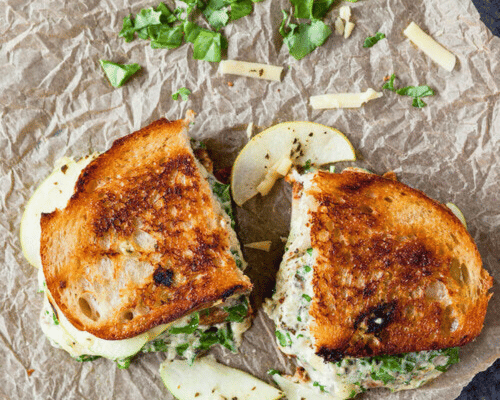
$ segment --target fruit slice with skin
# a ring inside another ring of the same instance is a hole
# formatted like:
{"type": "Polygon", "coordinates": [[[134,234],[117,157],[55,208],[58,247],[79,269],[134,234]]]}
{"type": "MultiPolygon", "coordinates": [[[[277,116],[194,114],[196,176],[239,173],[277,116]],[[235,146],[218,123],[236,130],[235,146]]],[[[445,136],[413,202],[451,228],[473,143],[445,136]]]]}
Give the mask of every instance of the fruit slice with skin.
{"type": "Polygon", "coordinates": [[[466,228],[467,228],[467,224],[465,218],[465,217],[461,211],[454,203],[449,202],[445,204],[462,223],[465,227],[466,228]]]}
{"type": "Polygon", "coordinates": [[[160,367],[160,375],[166,387],[179,400],[210,400],[219,399],[258,400],[276,400],[283,397],[283,392],[245,372],[220,364],[209,356],[195,361],[193,365],[189,366],[187,361],[183,360],[164,361],[160,367]]]}
{"type": "Polygon", "coordinates": [[[257,187],[265,178],[268,170],[278,161],[284,157],[289,157],[294,165],[304,165],[309,159],[312,165],[318,166],[339,161],[352,161],[356,159],[354,148],[344,134],[333,128],[313,122],[286,122],[271,127],[253,137],[241,151],[233,165],[231,181],[232,192],[234,201],[240,206],[258,193],[257,187]]]}
{"type": "Polygon", "coordinates": [[[304,383],[300,383],[296,382],[291,378],[286,377],[276,374],[273,375],[273,379],[285,393],[286,399],[291,400],[341,400],[346,399],[350,395],[347,389],[341,393],[334,395],[322,392],[318,388],[310,386],[304,383]]]}

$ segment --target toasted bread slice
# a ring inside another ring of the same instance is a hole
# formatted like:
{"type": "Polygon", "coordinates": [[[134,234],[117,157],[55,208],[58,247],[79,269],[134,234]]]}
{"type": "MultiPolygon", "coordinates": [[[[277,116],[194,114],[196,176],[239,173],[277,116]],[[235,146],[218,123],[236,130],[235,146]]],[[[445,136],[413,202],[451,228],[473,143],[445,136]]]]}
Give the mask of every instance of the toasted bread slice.
{"type": "Polygon", "coordinates": [[[91,162],[81,173],[75,187],[75,192],[64,209],[41,215],[41,254],[43,269],[50,297],[73,325],[100,338],[114,340],[130,338],[161,324],[167,324],[196,310],[210,307],[233,296],[249,292],[252,286],[248,278],[238,269],[230,251],[230,240],[227,223],[192,152],[186,132],[189,119],[170,122],[163,118],[136,132],[115,141],[110,149],[91,162]]]}
{"type": "Polygon", "coordinates": [[[314,294],[309,312],[312,318],[310,330],[313,337],[316,354],[328,361],[336,361],[344,357],[360,357],[440,349],[463,345],[474,339],[481,332],[493,280],[483,268],[477,247],[464,226],[447,207],[431,199],[421,192],[394,180],[359,172],[347,172],[336,174],[319,171],[295,185],[294,191],[295,201],[300,198],[308,204],[310,238],[316,257],[312,282],[314,294]]]}

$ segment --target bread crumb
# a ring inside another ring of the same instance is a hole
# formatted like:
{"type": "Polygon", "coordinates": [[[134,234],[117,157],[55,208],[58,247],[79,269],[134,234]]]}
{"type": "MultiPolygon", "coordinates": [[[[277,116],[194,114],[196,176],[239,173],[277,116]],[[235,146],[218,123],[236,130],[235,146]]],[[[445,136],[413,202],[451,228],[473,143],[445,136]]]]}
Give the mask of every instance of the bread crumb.
{"type": "Polygon", "coordinates": [[[229,81],[228,80],[227,84],[229,87],[233,87],[234,86],[233,82],[229,81]]]}
{"type": "Polygon", "coordinates": [[[33,369],[28,369],[27,371],[27,375],[30,376],[32,375],[35,370],[33,369]]]}

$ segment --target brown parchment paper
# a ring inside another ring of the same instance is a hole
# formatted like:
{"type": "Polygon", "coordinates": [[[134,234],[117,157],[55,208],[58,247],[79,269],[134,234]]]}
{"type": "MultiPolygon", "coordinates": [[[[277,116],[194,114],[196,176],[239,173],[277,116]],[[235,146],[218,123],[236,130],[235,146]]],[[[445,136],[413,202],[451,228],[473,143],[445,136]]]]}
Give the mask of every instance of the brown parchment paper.
{"type": "MultiPolygon", "coordinates": [[[[118,37],[123,17],[158,3],[150,0],[3,0],[0,4],[0,195],[2,214],[0,221],[0,399],[173,399],[159,379],[158,368],[164,357],[161,353],[138,356],[128,370],[118,370],[113,362],[103,359],[88,363],[77,363],[64,352],[51,347],[37,324],[43,296],[36,293],[36,272],[22,257],[18,236],[23,207],[39,182],[51,171],[55,160],[65,155],[78,157],[110,146],[112,141],[163,116],[172,119],[182,118],[188,108],[199,113],[191,132],[194,137],[205,140],[215,159],[216,167],[228,167],[247,140],[245,130],[248,123],[255,123],[255,132],[276,123],[291,120],[310,120],[338,128],[345,133],[361,156],[358,164],[379,173],[395,170],[400,180],[443,202],[454,201],[462,210],[488,270],[496,281],[482,336],[461,351],[462,362],[433,383],[418,390],[391,394],[387,390],[375,391],[364,397],[372,399],[453,399],[478,371],[485,369],[500,355],[500,261],[500,41],[487,30],[470,0],[362,0],[352,5],[356,27],[348,40],[332,35],[326,44],[299,62],[288,55],[278,31],[282,8],[290,7],[286,0],[266,0],[255,5],[255,12],[223,29],[229,40],[227,58],[268,63],[286,67],[281,83],[218,75],[217,64],[193,60],[191,44],[175,50],[152,50],[144,40],[127,43],[118,37]],[[401,85],[429,84],[437,93],[423,110],[411,107],[411,100],[390,92],[360,109],[313,111],[308,104],[308,96],[332,92],[363,91],[370,87],[380,90],[385,75],[395,72],[401,85]],[[454,72],[447,73],[409,43],[401,32],[412,19],[459,58],[454,72]],[[122,63],[138,62],[144,69],[121,89],[109,86],[97,62],[100,58],[122,63]],[[362,49],[363,40],[380,30],[388,36],[370,49],[362,49]],[[193,92],[187,102],[173,101],[170,95],[183,85],[193,92]]],[[[267,198],[252,200],[236,211],[241,242],[273,239],[271,253],[245,249],[249,274],[257,287],[252,299],[258,315],[245,337],[239,356],[216,350],[217,359],[269,381],[266,371],[271,368],[292,372],[294,365],[277,351],[273,336],[273,326],[261,310],[262,299],[270,294],[284,246],[279,238],[289,234],[290,189],[281,181],[267,198]]],[[[332,25],[339,8],[329,14],[326,21],[332,25]]]]}

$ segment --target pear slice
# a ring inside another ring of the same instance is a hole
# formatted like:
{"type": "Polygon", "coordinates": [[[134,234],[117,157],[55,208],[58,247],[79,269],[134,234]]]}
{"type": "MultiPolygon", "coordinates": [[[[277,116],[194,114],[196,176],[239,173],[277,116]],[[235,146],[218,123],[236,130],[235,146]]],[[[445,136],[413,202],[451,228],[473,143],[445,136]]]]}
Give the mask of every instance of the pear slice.
{"type": "Polygon", "coordinates": [[[40,237],[41,233],[40,220],[42,213],[49,213],[53,211],[57,208],[64,208],[74,191],[74,187],[81,171],[99,154],[93,154],[93,155],[85,157],[76,162],[72,158],[64,157],[57,161],[53,172],[40,184],[31,197],[26,205],[21,221],[20,228],[20,240],[23,253],[28,262],[36,268],[41,268],[40,245],[40,237]]]}
{"type": "Polygon", "coordinates": [[[454,203],[449,202],[445,204],[462,223],[465,227],[467,230],[467,225],[465,217],[461,211],[454,203]]]}
{"type": "Polygon", "coordinates": [[[332,394],[325,392],[321,392],[319,388],[306,383],[298,382],[292,377],[284,376],[277,374],[273,375],[273,379],[284,392],[288,400],[341,400],[349,398],[350,395],[355,393],[350,393],[347,387],[341,389],[341,393],[332,394]]]}
{"type": "Polygon", "coordinates": [[[167,360],[160,365],[160,375],[166,387],[179,400],[211,400],[227,399],[250,400],[275,400],[284,397],[283,392],[245,372],[225,366],[211,358],[207,357],[195,361],[193,365],[189,366],[186,360],[167,360]]]}
{"type": "Polygon", "coordinates": [[[240,206],[258,193],[257,187],[266,177],[271,167],[284,158],[289,158],[294,165],[304,165],[308,159],[312,165],[318,166],[339,161],[351,161],[356,159],[354,148],[344,134],[333,128],[311,122],[286,122],[271,127],[253,137],[241,151],[233,165],[231,181],[232,194],[235,202],[240,206]]]}

